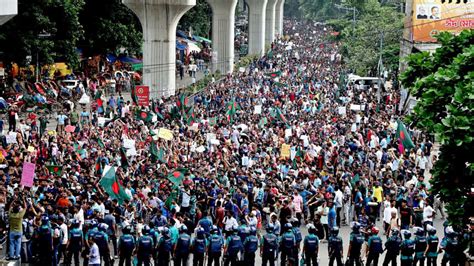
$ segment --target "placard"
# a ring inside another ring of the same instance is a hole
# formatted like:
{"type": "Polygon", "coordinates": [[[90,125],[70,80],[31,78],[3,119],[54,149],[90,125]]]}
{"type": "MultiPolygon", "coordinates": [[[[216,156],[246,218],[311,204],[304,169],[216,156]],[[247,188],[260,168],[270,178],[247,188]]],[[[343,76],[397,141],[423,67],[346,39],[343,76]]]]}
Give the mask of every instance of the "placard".
{"type": "Polygon", "coordinates": [[[171,130],[164,128],[160,128],[158,132],[158,137],[169,141],[173,139],[173,132],[171,130]]]}
{"type": "Polygon", "coordinates": [[[27,151],[32,153],[35,152],[35,148],[32,146],[28,146],[27,151]]]}
{"type": "Polygon", "coordinates": [[[35,171],[35,164],[27,162],[24,162],[22,171],[21,184],[22,185],[26,187],[31,187],[33,186],[33,182],[35,171]]]}
{"type": "Polygon", "coordinates": [[[286,129],[285,130],[285,138],[288,138],[292,136],[292,129],[290,128],[286,129]]]}
{"type": "Polygon", "coordinates": [[[255,105],[254,108],[254,114],[261,114],[262,110],[262,105],[255,105]]]}
{"type": "Polygon", "coordinates": [[[361,105],[351,104],[350,109],[350,110],[359,111],[364,111],[365,109],[365,105],[361,105]]]}
{"type": "Polygon", "coordinates": [[[17,143],[17,133],[13,132],[12,132],[4,137],[6,137],[6,140],[7,144],[13,144],[17,143]]]}
{"type": "Polygon", "coordinates": [[[67,125],[65,128],[65,131],[71,133],[75,131],[76,127],[71,125],[67,125]]]}
{"type": "Polygon", "coordinates": [[[127,149],[130,149],[135,148],[135,140],[129,139],[123,139],[123,147],[127,149]]]}
{"type": "Polygon", "coordinates": [[[338,114],[344,116],[346,115],[346,108],[345,106],[343,107],[338,107],[338,114]]]}
{"type": "Polygon", "coordinates": [[[282,144],[281,148],[280,155],[282,158],[290,158],[290,149],[291,149],[290,145],[286,144],[282,144]]]}
{"type": "Polygon", "coordinates": [[[149,87],[147,86],[141,85],[135,87],[135,91],[139,106],[149,106],[149,87]]]}

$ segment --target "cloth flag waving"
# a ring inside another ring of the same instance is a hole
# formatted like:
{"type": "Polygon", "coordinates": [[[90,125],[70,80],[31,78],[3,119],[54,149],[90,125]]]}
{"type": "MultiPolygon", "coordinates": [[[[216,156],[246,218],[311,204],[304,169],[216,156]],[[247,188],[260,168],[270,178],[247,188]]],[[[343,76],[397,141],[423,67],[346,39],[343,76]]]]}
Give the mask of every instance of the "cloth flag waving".
{"type": "Polygon", "coordinates": [[[167,177],[174,185],[178,186],[183,182],[185,175],[188,171],[188,169],[184,168],[177,168],[169,173],[167,177]]]}
{"type": "Polygon", "coordinates": [[[62,172],[62,166],[56,165],[47,165],[46,168],[48,169],[49,173],[57,176],[61,176],[62,172]]]}
{"type": "Polygon", "coordinates": [[[274,78],[279,77],[283,74],[282,73],[281,71],[274,71],[276,72],[266,73],[265,74],[266,76],[274,78]]]}
{"type": "Polygon", "coordinates": [[[399,143],[399,152],[403,154],[405,149],[410,149],[415,148],[415,146],[412,141],[410,135],[407,130],[404,124],[399,120],[397,120],[398,127],[397,125],[396,139],[398,139],[399,143]]]}
{"type": "Polygon", "coordinates": [[[149,122],[153,120],[152,119],[153,116],[151,112],[143,111],[138,111],[136,115],[136,119],[139,120],[141,120],[145,122],[149,122]]]}
{"type": "Polygon", "coordinates": [[[238,108],[238,104],[236,103],[234,99],[228,103],[226,107],[227,111],[226,112],[227,120],[230,122],[232,122],[232,119],[236,112],[238,108]]]}
{"type": "Polygon", "coordinates": [[[109,195],[111,197],[118,200],[120,205],[124,200],[129,200],[130,198],[125,191],[124,187],[122,185],[119,181],[116,176],[115,167],[105,166],[104,173],[105,173],[99,182],[99,183],[102,187],[109,195]]]}

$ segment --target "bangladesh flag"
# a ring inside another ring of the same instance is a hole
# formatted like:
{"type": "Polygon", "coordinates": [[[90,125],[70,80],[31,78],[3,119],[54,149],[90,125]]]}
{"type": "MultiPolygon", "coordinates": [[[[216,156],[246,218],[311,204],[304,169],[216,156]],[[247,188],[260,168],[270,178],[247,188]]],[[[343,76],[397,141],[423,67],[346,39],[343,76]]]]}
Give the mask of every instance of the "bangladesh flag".
{"type": "Polygon", "coordinates": [[[283,74],[282,73],[281,71],[274,71],[276,72],[265,73],[266,76],[273,78],[279,77],[283,74]]]}
{"type": "Polygon", "coordinates": [[[232,122],[232,119],[236,112],[239,107],[237,103],[236,103],[234,99],[228,103],[226,107],[227,111],[226,112],[227,120],[230,122],[232,122]]]}
{"type": "Polygon", "coordinates": [[[165,149],[161,147],[158,152],[157,158],[160,162],[165,163],[167,163],[167,160],[165,160],[165,149]]]}
{"type": "Polygon", "coordinates": [[[61,176],[62,172],[62,168],[64,167],[57,165],[48,165],[46,166],[50,174],[56,175],[57,176],[61,176]]]}
{"type": "Polygon", "coordinates": [[[190,125],[194,122],[196,121],[195,115],[194,113],[194,109],[192,106],[188,111],[187,115],[186,116],[186,122],[189,126],[190,125]]]}
{"type": "Polygon", "coordinates": [[[157,143],[152,142],[150,146],[150,150],[151,158],[152,163],[156,163],[158,159],[158,150],[156,144],[157,143]]]}
{"type": "Polygon", "coordinates": [[[215,126],[217,123],[218,119],[217,117],[213,117],[209,119],[209,125],[211,126],[215,126]]]}
{"type": "Polygon", "coordinates": [[[276,107],[276,117],[287,125],[288,125],[288,122],[285,116],[278,107],[277,109],[276,107]]]}
{"type": "Polygon", "coordinates": [[[165,202],[165,206],[169,209],[170,209],[174,200],[175,202],[178,198],[178,195],[179,187],[174,186],[170,194],[167,198],[165,202]]]}
{"type": "Polygon", "coordinates": [[[138,105],[138,98],[136,94],[136,88],[132,88],[131,92],[131,96],[132,100],[135,105],[138,105]]]}
{"type": "Polygon", "coordinates": [[[153,120],[152,119],[153,116],[151,112],[143,111],[138,111],[136,115],[136,119],[139,120],[141,120],[145,122],[149,122],[153,120]]]}
{"type": "Polygon", "coordinates": [[[397,129],[396,136],[395,138],[399,140],[399,151],[400,153],[404,153],[404,150],[406,149],[410,150],[409,149],[415,148],[415,146],[412,141],[410,135],[407,130],[405,126],[402,122],[401,120],[397,120],[397,125],[398,123],[397,129]]]}
{"type": "Polygon", "coordinates": [[[267,117],[262,117],[259,122],[258,126],[261,128],[263,128],[267,123],[267,117]]]}
{"type": "Polygon", "coordinates": [[[281,88],[282,87],[287,87],[287,84],[286,84],[279,82],[274,82],[273,84],[276,86],[281,88]]]}
{"type": "Polygon", "coordinates": [[[126,149],[123,147],[121,147],[120,150],[121,163],[121,167],[125,169],[129,166],[128,160],[126,154],[126,149]]]}
{"type": "Polygon", "coordinates": [[[184,110],[184,109],[188,104],[188,98],[183,94],[181,94],[179,99],[177,100],[176,105],[179,109],[184,110]]]}
{"type": "Polygon", "coordinates": [[[104,170],[104,174],[99,183],[103,189],[107,192],[108,195],[114,199],[118,200],[120,205],[124,200],[130,200],[130,198],[126,193],[124,188],[117,178],[116,175],[115,169],[114,167],[106,166],[104,170]]]}
{"type": "Polygon", "coordinates": [[[185,175],[188,171],[188,169],[184,168],[177,168],[168,174],[167,178],[175,185],[177,186],[181,185],[183,180],[184,180],[185,175]]]}
{"type": "Polygon", "coordinates": [[[269,50],[267,54],[267,58],[272,59],[273,57],[273,50],[269,50]]]}

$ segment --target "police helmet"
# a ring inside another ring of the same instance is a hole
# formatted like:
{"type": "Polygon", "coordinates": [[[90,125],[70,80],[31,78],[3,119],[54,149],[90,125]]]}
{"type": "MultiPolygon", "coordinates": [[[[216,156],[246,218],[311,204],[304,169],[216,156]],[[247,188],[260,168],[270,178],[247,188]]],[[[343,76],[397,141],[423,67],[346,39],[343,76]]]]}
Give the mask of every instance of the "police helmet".
{"type": "Polygon", "coordinates": [[[201,238],[205,236],[205,231],[202,227],[198,227],[200,228],[197,228],[197,233],[196,231],[197,236],[201,238]]]}
{"type": "Polygon", "coordinates": [[[72,219],[71,221],[71,225],[74,229],[75,228],[79,227],[80,223],[80,221],[76,219],[72,219]]]}
{"type": "Polygon", "coordinates": [[[391,229],[391,235],[394,236],[398,236],[400,234],[400,230],[398,228],[395,228],[391,229]]]}
{"type": "Polygon", "coordinates": [[[169,237],[169,234],[170,232],[168,227],[163,227],[161,231],[162,236],[169,237]]]}
{"type": "Polygon", "coordinates": [[[268,233],[273,233],[274,231],[274,225],[272,224],[268,224],[266,227],[267,234],[268,233]]]}
{"type": "Polygon", "coordinates": [[[215,234],[219,233],[219,228],[215,225],[213,225],[211,229],[212,234],[213,233],[217,233],[215,234]]]}
{"type": "Polygon", "coordinates": [[[331,229],[331,233],[333,236],[337,236],[339,232],[339,227],[335,226],[332,228],[331,229]]]}
{"type": "Polygon", "coordinates": [[[131,232],[131,227],[127,225],[128,226],[125,226],[122,230],[123,234],[130,234],[131,232]]]}
{"type": "Polygon", "coordinates": [[[425,233],[423,228],[419,227],[415,227],[414,229],[415,231],[415,235],[419,236],[423,236],[425,233]]]}
{"type": "Polygon", "coordinates": [[[284,227],[286,231],[292,230],[293,227],[291,223],[286,223],[284,227]]]}
{"type": "Polygon", "coordinates": [[[145,236],[145,234],[149,234],[150,230],[151,230],[149,225],[144,225],[142,229],[142,232],[145,236]]]}
{"type": "Polygon", "coordinates": [[[187,229],[186,225],[181,225],[179,229],[180,233],[186,233],[188,229],[187,229]]]}
{"type": "Polygon", "coordinates": [[[427,227],[427,231],[429,235],[435,235],[437,231],[435,230],[437,229],[432,226],[428,224],[427,227]]]}
{"type": "Polygon", "coordinates": [[[457,235],[452,226],[448,226],[445,231],[447,236],[451,238],[455,237],[457,235]]]}
{"type": "Polygon", "coordinates": [[[359,222],[353,222],[351,228],[352,226],[352,230],[355,232],[358,232],[359,231],[361,226],[359,222]]]}
{"type": "Polygon", "coordinates": [[[98,226],[99,231],[103,232],[107,231],[108,227],[109,226],[105,223],[100,223],[98,226]]]}
{"type": "Polygon", "coordinates": [[[313,224],[309,224],[308,227],[308,232],[312,234],[316,234],[317,232],[316,228],[313,224]]]}
{"type": "Polygon", "coordinates": [[[238,226],[234,225],[232,228],[233,233],[238,233],[239,231],[238,226]]]}
{"type": "Polygon", "coordinates": [[[250,229],[250,234],[252,235],[256,235],[257,234],[257,230],[255,226],[251,226],[250,229]]]}
{"type": "Polygon", "coordinates": [[[404,239],[410,239],[412,234],[409,230],[402,230],[402,234],[404,237],[404,239]]]}
{"type": "Polygon", "coordinates": [[[47,215],[43,215],[41,218],[42,225],[47,225],[49,222],[49,217],[47,215]]]}
{"type": "Polygon", "coordinates": [[[92,219],[90,222],[91,229],[92,228],[94,228],[98,226],[98,223],[96,219],[92,219]]]}

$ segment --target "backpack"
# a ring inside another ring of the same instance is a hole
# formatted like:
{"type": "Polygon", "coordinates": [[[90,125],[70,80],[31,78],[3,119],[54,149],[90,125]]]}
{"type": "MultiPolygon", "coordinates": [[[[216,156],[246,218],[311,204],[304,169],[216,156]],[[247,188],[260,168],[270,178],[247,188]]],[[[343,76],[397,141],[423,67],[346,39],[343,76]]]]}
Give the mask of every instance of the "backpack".
{"type": "Polygon", "coordinates": [[[107,249],[108,248],[108,244],[107,242],[105,233],[101,232],[96,232],[93,236],[93,238],[99,249],[99,251],[102,251],[107,249]]]}
{"type": "Polygon", "coordinates": [[[295,237],[295,240],[297,244],[301,243],[302,239],[302,235],[300,229],[298,227],[294,227],[296,228],[293,228],[293,233],[295,237]]]}
{"type": "Polygon", "coordinates": [[[171,252],[172,250],[172,245],[173,247],[172,240],[171,238],[167,238],[169,239],[164,239],[161,243],[160,248],[160,252],[171,252]]]}
{"type": "Polygon", "coordinates": [[[363,235],[359,233],[357,234],[353,234],[352,249],[353,250],[357,253],[360,252],[362,246],[365,241],[365,239],[363,235]]]}
{"type": "Polygon", "coordinates": [[[232,235],[230,238],[228,250],[227,250],[229,255],[231,256],[235,256],[243,247],[241,239],[238,235],[232,235]]]}
{"type": "Polygon", "coordinates": [[[306,252],[310,252],[312,253],[316,252],[318,245],[318,240],[317,236],[313,235],[308,235],[305,239],[304,244],[306,251],[306,252]]]}
{"type": "Polygon", "coordinates": [[[371,241],[370,250],[368,251],[372,252],[376,254],[381,254],[383,252],[382,241],[380,238],[381,237],[373,237],[371,241]]]}
{"type": "Polygon", "coordinates": [[[254,253],[257,251],[258,247],[258,239],[255,235],[252,235],[248,236],[245,242],[245,252],[248,253],[254,253]]]}
{"type": "Polygon", "coordinates": [[[221,251],[222,247],[222,240],[221,236],[217,235],[212,235],[210,239],[210,252],[215,253],[217,253],[221,251]]]}
{"type": "Polygon", "coordinates": [[[206,246],[206,242],[205,239],[201,238],[195,238],[194,243],[194,253],[201,254],[205,253],[206,246]]]}
{"type": "Polygon", "coordinates": [[[296,243],[294,235],[290,234],[284,234],[284,235],[282,239],[282,246],[283,250],[287,251],[291,251],[294,247],[296,243]]]}
{"type": "Polygon", "coordinates": [[[151,254],[153,249],[153,241],[151,237],[149,236],[143,236],[139,239],[138,244],[138,248],[140,253],[143,254],[151,254]]]}
{"type": "Polygon", "coordinates": [[[133,236],[126,234],[128,235],[123,235],[120,240],[120,246],[121,252],[125,254],[126,255],[131,255],[135,245],[134,241],[133,236]]]}
{"type": "Polygon", "coordinates": [[[264,251],[266,253],[271,253],[276,251],[278,247],[278,239],[276,235],[272,234],[268,234],[263,237],[264,251]]]}
{"type": "Polygon", "coordinates": [[[187,234],[181,234],[178,239],[177,244],[177,253],[184,255],[189,254],[190,250],[190,246],[191,242],[190,236],[187,234]]]}

